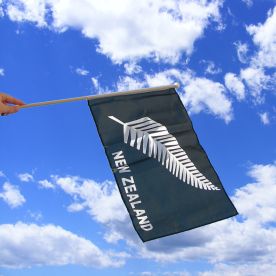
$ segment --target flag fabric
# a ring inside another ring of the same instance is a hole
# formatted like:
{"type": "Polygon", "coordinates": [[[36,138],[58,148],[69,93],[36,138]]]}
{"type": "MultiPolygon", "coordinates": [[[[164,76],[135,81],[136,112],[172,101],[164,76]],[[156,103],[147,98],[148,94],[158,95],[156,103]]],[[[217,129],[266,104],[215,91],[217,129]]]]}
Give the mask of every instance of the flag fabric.
{"type": "Polygon", "coordinates": [[[188,230],[234,216],[238,213],[225,191],[219,178],[202,147],[194,130],[190,119],[176,91],[172,89],[142,93],[130,93],[126,95],[107,96],[88,101],[95,122],[108,159],[117,183],[123,201],[130,215],[133,225],[143,242],[188,230]]]}

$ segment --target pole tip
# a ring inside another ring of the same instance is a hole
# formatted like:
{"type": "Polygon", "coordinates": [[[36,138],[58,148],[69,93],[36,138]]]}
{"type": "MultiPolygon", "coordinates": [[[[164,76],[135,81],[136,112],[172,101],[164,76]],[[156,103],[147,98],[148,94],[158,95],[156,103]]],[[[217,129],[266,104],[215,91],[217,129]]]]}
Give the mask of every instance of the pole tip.
{"type": "Polygon", "coordinates": [[[180,86],[181,85],[177,82],[175,82],[174,85],[175,88],[179,88],[180,86]]]}

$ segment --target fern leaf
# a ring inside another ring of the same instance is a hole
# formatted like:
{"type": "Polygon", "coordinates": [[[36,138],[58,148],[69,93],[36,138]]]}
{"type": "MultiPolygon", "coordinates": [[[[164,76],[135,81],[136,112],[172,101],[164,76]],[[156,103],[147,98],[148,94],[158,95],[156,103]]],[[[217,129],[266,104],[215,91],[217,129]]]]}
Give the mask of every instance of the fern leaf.
{"type": "Polygon", "coordinates": [[[128,144],[152,158],[156,159],[159,162],[176,177],[182,181],[196,188],[207,190],[220,190],[199,171],[183,149],[182,149],[174,136],[169,133],[166,127],[148,117],[144,117],[136,120],[125,123],[113,116],[109,116],[109,118],[124,126],[123,127],[124,137],[124,143],[128,144]]]}

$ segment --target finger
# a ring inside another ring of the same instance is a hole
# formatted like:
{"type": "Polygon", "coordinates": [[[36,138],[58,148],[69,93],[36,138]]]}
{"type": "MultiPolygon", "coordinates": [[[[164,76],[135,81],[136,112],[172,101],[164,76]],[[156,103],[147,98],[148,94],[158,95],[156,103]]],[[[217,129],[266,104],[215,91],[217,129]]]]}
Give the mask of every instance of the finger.
{"type": "Polygon", "coordinates": [[[11,106],[9,107],[10,111],[9,109],[9,114],[15,113],[19,111],[20,107],[19,109],[19,106],[11,106]]]}
{"type": "Polygon", "coordinates": [[[1,113],[6,114],[8,111],[9,113],[9,106],[4,104],[0,103],[0,107],[1,113]]]}
{"type": "Polygon", "coordinates": [[[9,95],[5,94],[4,93],[2,100],[6,102],[7,103],[18,105],[24,105],[24,102],[9,95]]]}
{"type": "Polygon", "coordinates": [[[17,106],[10,106],[6,105],[2,110],[2,114],[3,112],[6,116],[7,115],[18,112],[19,111],[19,107],[17,106]]]}

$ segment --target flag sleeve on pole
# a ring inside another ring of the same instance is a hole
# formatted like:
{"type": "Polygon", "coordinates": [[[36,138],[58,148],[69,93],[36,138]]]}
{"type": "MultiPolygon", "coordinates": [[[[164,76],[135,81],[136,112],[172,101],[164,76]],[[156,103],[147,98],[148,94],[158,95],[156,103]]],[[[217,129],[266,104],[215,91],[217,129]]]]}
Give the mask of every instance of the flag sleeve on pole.
{"type": "Polygon", "coordinates": [[[225,191],[217,174],[210,162],[206,153],[200,144],[189,117],[175,89],[171,88],[166,90],[131,94],[113,97],[105,97],[88,101],[94,119],[110,165],[114,175],[122,198],[126,206],[135,229],[142,240],[146,241],[178,233],[234,216],[238,213],[225,191]]]}

